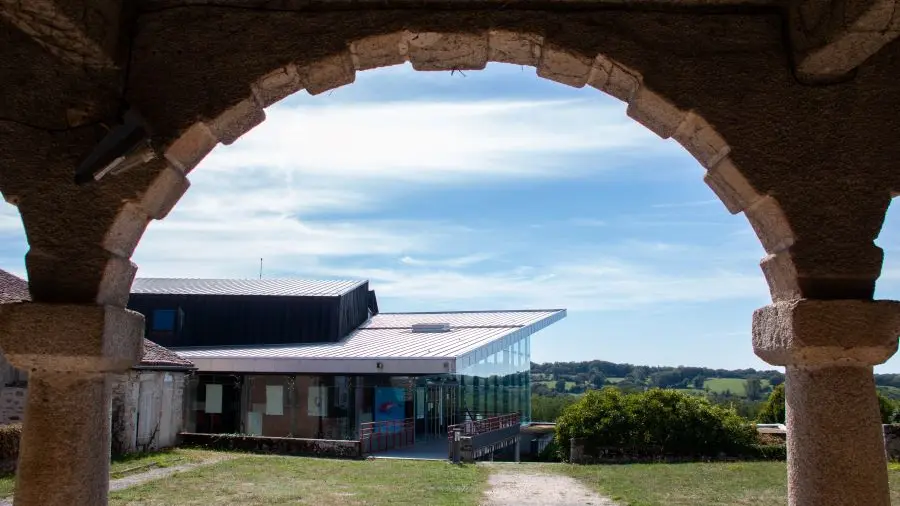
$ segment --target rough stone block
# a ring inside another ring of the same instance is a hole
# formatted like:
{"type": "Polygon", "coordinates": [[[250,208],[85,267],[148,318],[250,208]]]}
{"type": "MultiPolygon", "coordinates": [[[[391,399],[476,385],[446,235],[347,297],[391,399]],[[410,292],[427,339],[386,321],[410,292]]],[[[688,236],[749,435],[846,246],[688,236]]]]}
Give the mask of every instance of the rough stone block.
{"type": "Polygon", "coordinates": [[[761,197],[739,171],[730,158],[726,157],[704,175],[704,180],[707,184],[716,194],[732,214],[736,214],[749,207],[761,197]]]}
{"type": "Polygon", "coordinates": [[[641,78],[639,74],[609,59],[602,55],[598,55],[593,62],[591,75],[588,84],[620,100],[630,103],[641,88],[641,78]]]}
{"type": "Polygon", "coordinates": [[[296,67],[292,64],[290,64],[266,75],[261,78],[251,86],[252,91],[260,105],[263,107],[267,107],[281,100],[302,89],[303,85],[296,67]]]}
{"type": "Polygon", "coordinates": [[[773,197],[767,196],[755,201],[753,205],[745,209],[745,214],[766,252],[771,253],[784,251],[794,243],[794,233],[789,222],[777,201],[773,197]]]}
{"type": "Polygon", "coordinates": [[[405,63],[406,59],[406,39],[409,35],[405,32],[396,32],[388,34],[367,37],[351,43],[350,50],[355,67],[359,71],[405,63]]]}
{"type": "Polygon", "coordinates": [[[102,244],[104,249],[120,257],[129,258],[136,247],[150,219],[145,210],[139,205],[135,203],[127,203],[119,212],[115,220],[107,231],[102,244]]]}
{"type": "Polygon", "coordinates": [[[884,362],[897,351],[900,328],[900,302],[889,301],[835,300],[801,300],[776,302],[755,311],[753,317],[753,351],[761,358],[771,364],[799,366],[848,365],[870,366],[884,362]]]}
{"type": "Polygon", "coordinates": [[[641,87],[630,102],[627,108],[627,115],[643,125],[664,139],[671,137],[686,116],[685,112],[679,109],[662,97],[646,88],[641,87]]]}
{"type": "Polygon", "coordinates": [[[488,60],[488,34],[447,33],[423,32],[412,35],[408,41],[408,55],[413,68],[420,71],[480,70],[485,68],[488,60]]]}
{"type": "Polygon", "coordinates": [[[707,169],[712,168],[730,153],[730,148],[722,137],[702,118],[690,112],[672,136],[707,169]]]}
{"type": "Polygon", "coordinates": [[[230,145],[242,135],[261,123],[265,120],[265,113],[263,109],[255,99],[251,97],[242,101],[221,114],[209,124],[210,131],[214,137],[219,139],[224,145],[230,145]]]}
{"type": "Polygon", "coordinates": [[[96,303],[101,306],[106,305],[125,307],[130,296],[130,289],[137,271],[137,266],[128,257],[118,256],[111,256],[106,262],[98,289],[96,303]]]}
{"type": "Polygon", "coordinates": [[[144,317],[139,313],[115,306],[51,304],[25,302],[0,306],[0,343],[9,362],[18,367],[25,369],[65,372],[112,372],[123,371],[141,360],[144,317]]]}
{"type": "Polygon", "coordinates": [[[355,78],[355,69],[349,50],[339,54],[328,57],[314,63],[298,69],[299,76],[309,94],[314,95],[354,82],[355,78]]]}
{"type": "Polygon", "coordinates": [[[150,218],[160,220],[166,217],[190,186],[190,182],[182,171],[169,166],[162,170],[156,178],[141,196],[139,202],[140,206],[150,218]]]}
{"type": "Polygon", "coordinates": [[[560,49],[551,45],[542,46],[540,61],[537,68],[537,75],[572,87],[581,88],[587,83],[592,71],[592,59],[560,49]]]}
{"type": "Polygon", "coordinates": [[[164,157],[172,165],[187,175],[207,155],[211,152],[218,142],[218,138],[214,135],[207,125],[202,122],[196,122],[165,150],[164,157]]]}
{"type": "Polygon", "coordinates": [[[539,63],[543,38],[537,35],[525,34],[502,30],[494,30],[489,33],[489,52],[488,57],[489,61],[532,66],[536,67],[539,63]]]}

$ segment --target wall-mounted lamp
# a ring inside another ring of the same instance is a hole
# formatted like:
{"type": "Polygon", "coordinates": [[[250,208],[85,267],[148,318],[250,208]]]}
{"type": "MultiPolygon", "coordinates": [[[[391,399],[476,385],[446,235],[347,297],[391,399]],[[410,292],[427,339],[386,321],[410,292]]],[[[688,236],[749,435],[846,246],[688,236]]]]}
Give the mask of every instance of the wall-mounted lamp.
{"type": "Polygon", "coordinates": [[[156,156],[150,142],[149,128],[137,111],[132,108],[124,113],[121,124],[114,126],[81,164],[77,168],[75,174],[75,184],[82,185],[99,180],[107,174],[118,174],[145,163],[151,160],[156,156]]]}

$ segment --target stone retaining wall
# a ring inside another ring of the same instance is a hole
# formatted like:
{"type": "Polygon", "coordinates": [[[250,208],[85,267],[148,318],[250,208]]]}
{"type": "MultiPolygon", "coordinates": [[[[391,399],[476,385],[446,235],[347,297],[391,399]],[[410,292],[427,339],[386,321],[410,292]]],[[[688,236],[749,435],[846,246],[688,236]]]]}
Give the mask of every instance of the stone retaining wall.
{"type": "Polygon", "coordinates": [[[185,446],[204,447],[219,450],[242,451],[258,453],[286,455],[294,455],[335,458],[362,458],[361,441],[269,437],[241,435],[181,433],[181,444],[185,446]]]}

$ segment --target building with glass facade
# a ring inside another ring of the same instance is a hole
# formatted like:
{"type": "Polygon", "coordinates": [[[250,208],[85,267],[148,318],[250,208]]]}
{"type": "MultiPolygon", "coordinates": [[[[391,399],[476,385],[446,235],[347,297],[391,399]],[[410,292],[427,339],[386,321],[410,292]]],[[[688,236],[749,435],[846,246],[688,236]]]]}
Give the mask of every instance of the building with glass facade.
{"type": "Polygon", "coordinates": [[[420,313],[379,313],[375,297],[365,282],[313,282],[290,280],[158,280],[136,280],[131,306],[147,315],[148,332],[165,332],[169,339],[154,337],[194,363],[199,372],[190,378],[185,395],[185,431],[205,433],[238,433],[269,436],[326,439],[358,439],[362,424],[397,421],[414,425],[416,440],[447,438],[447,427],[461,421],[519,412],[524,423],[530,420],[530,357],[531,335],[565,316],[565,310],[420,313]],[[161,321],[153,331],[157,314],[161,321]]]}

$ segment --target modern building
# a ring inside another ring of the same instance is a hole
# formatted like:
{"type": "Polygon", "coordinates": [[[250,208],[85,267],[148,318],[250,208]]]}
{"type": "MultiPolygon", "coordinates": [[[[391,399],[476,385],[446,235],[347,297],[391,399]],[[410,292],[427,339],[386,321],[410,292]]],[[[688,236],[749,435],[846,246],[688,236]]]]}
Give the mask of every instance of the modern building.
{"type": "Polygon", "coordinates": [[[523,421],[530,420],[530,363],[531,335],[567,315],[565,310],[539,310],[431,313],[379,313],[376,296],[365,281],[136,279],[128,307],[146,315],[147,337],[176,351],[199,369],[190,379],[186,392],[185,430],[194,433],[236,433],[323,439],[358,439],[361,426],[374,422],[414,424],[416,439],[446,438],[448,425],[498,414],[520,413],[523,421]]]}

